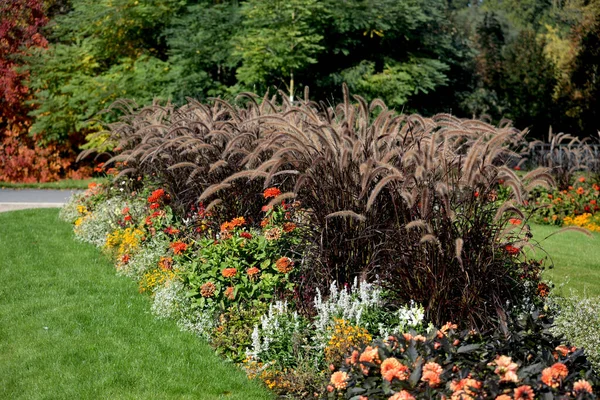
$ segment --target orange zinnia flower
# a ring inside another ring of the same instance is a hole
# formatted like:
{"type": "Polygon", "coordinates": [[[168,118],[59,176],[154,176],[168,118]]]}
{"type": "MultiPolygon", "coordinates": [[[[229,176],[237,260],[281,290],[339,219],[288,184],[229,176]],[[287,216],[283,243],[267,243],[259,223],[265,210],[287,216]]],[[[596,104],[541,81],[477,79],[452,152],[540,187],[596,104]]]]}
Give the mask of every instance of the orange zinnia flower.
{"type": "Polygon", "coordinates": [[[579,195],[583,195],[584,193],[584,189],[582,187],[578,187],[576,191],[577,194],[579,195]]]}
{"type": "Polygon", "coordinates": [[[187,250],[188,245],[182,242],[178,242],[180,241],[172,243],[171,244],[170,246],[173,250],[174,254],[178,255],[181,254],[187,250]]]}
{"type": "Polygon", "coordinates": [[[226,298],[230,300],[234,300],[235,296],[235,288],[233,287],[228,287],[225,291],[224,295],[225,295],[226,298]]]}
{"type": "Polygon", "coordinates": [[[341,390],[346,388],[347,386],[347,382],[349,377],[347,373],[342,371],[338,371],[334,373],[333,373],[330,380],[331,383],[336,389],[341,390]]]}
{"type": "Polygon", "coordinates": [[[583,380],[580,380],[576,381],[573,387],[573,395],[576,396],[580,394],[586,393],[593,394],[592,388],[591,384],[587,381],[582,379],[583,380]]]}
{"type": "Polygon", "coordinates": [[[264,235],[265,239],[269,241],[277,240],[281,238],[282,233],[281,229],[277,227],[273,227],[265,232],[264,235]]]}
{"type": "Polygon", "coordinates": [[[295,228],[296,230],[296,224],[292,222],[287,222],[283,224],[283,231],[287,233],[292,232],[295,228]]]}
{"type": "Polygon", "coordinates": [[[209,281],[202,285],[200,289],[200,294],[204,297],[211,297],[213,296],[216,289],[216,287],[213,283],[209,281]]]}
{"type": "Polygon", "coordinates": [[[390,357],[383,361],[381,365],[381,373],[382,377],[390,382],[395,378],[402,381],[407,379],[410,375],[410,371],[408,367],[400,363],[396,358],[390,357]]]}
{"type": "Polygon", "coordinates": [[[509,244],[505,246],[505,250],[511,255],[515,255],[519,253],[520,252],[519,248],[516,247],[509,244]]]}
{"type": "Polygon", "coordinates": [[[247,232],[243,232],[239,235],[243,238],[248,239],[252,239],[252,237],[253,237],[251,233],[247,232]]]}
{"type": "Polygon", "coordinates": [[[578,181],[582,183],[585,182],[586,178],[585,180],[585,176],[584,178],[583,176],[579,178],[578,181]]]}
{"type": "Polygon", "coordinates": [[[517,218],[510,218],[509,221],[510,224],[515,225],[520,225],[522,222],[522,220],[517,218]]]}
{"type": "Polygon", "coordinates": [[[388,400],[415,400],[415,398],[408,392],[404,390],[401,391],[391,396],[388,400]]]}
{"type": "Polygon", "coordinates": [[[528,385],[524,385],[514,389],[514,399],[517,400],[534,400],[534,393],[533,389],[529,386],[528,385]]]}
{"type": "Polygon", "coordinates": [[[152,210],[160,208],[160,204],[158,203],[151,203],[150,208],[150,209],[154,209],[152,210]]]}
{"type": "Polygon", "coordinates": [[[158,189],[154,191],[153,191],[151,195],[148,197],[147,201],[150,203],[156,203],[165,195],[165,191],[162,189],[158,189]]]}
{"type": "Polygon", "coordinates": [[[563,345],[560,345],[555,348],[556,352],[557,351],[563,356],[567,356],[570,351],[570,350],[567,346],[563,345]]]}
{"type": "Polygon", "coordinates": [[[281,192],[278,188],[273,187],[265,190],[263,194],[264,198],[273,198],[278,196],[282,193],[281,192]]]}
{"type": "Polygon", "coordinates": [[[252,267],[247,270],[247,274],[252,277],[253,276],[259,273],[261,271],[256,267],[252,267]]]}
{"type": "Polygon", "coordinates": [[[518,368],[518,365],[512,361],[511,357],[506,356],[498,356],[494,362],[490,363],[492,365],[496,365],[495,373],[501,378],[499,382],[518,382],[518,377],[516,373],[518,368]]]}
{"type": "Polygon", "coordinates": [[[229,278],[234,277],[237,273],[237,269],[235,268],[226,268],[222,270],[222,274],[225,278],[229,278]]]}
{"type": "Polygon", "coordinates": [[[595,191],[600,191],[600,185],[596,184],[595,182],[592,186],[595,191]]]}
{"type": "Polygon", "coordinates": [[[289,273],[293,268],[293,261],[288,257],[280,257],[276,262],[276,268],[279,272],[284,273],[289,273]]]}

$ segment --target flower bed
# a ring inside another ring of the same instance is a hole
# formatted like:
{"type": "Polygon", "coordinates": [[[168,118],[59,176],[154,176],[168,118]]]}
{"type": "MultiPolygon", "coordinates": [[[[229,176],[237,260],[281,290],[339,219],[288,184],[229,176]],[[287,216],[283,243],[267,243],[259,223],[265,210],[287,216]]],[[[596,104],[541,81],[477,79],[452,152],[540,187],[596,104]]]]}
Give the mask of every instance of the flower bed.
{"type": "Polygon", "coordinates": [[[114,186],[94,186],[63,208],[62,217],[74,224],[76,237],[103,248],[115,261],[117,272],[138,280],[141,292],[151,295],[156,316],[174,319],[180,326],[209,340],[218,352],[237,363],[279,395],[289,397],[401,398],[518,396],[587,395],[599,383],[582,351],[567,346],[549,333],[550,309],[541,314],[549,288],[541,280],[542,264],[524,257],[530,234],[519,206],[531,186],[547,183],[545,170],[533,171],[521,179],[501,162],[507,145],[521,134],[509,128],[500,130],[477,121],[462,121],[446,115],[427,120],[417,116],[397,116],[384,110],[377,118],[369,115],[369,108],[347,102],[324,113],[311,104],[258,106],[256,101],[241,109],[219,102],[212,108],[191,106],[177,110],[143,110],[118,124],[109,140],[119,141],[120,153],[106,163],[118,162],[114,186]],[[505,182],[503,200],[498,200],[499,181],[505,182]],[[162,126],[154,124],[157,117],[164,118],[162,126]]]}

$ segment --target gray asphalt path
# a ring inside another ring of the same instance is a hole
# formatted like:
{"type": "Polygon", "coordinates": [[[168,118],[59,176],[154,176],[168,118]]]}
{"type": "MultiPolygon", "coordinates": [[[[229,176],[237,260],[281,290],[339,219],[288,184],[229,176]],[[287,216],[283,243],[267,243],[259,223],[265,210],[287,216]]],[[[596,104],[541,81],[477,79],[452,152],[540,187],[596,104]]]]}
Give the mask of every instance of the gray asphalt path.
{"type": "Polygon", "coordinates": [[[0,212],[24,209],[33,208],[44,208],[61,207],[75,193],[79,191],[75,190],[50,190],[28,189],[14,189],[0,188],[0,212]]]}
{"type": "Polygon", "coordinates": [[[77,190],[50,190],[28,189],[14,189],[0,188],[0,203],[55,203],[64,204],[72,194],[78,192],[77,190]]]}

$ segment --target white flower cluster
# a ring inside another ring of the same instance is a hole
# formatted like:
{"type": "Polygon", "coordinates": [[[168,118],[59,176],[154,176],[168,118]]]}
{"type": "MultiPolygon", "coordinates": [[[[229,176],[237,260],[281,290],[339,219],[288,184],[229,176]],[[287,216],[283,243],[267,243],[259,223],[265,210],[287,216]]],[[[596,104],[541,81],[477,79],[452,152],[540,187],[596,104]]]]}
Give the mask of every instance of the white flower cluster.
{"type": "Polygon", "coordinates": [[[600,325],[600,309],[597,307],[600,302],[600,298],[585,298],[581,299],[571,295],[569,298],[554,298],[553,300],[559,307],[559,312],[554,321],[552,332],[558,335],[563,335],[568,342],[577,347],[583,348],[587,358],[588,358],[597,372],[600,372],[600,332],[598,328],[600,325]]]}
{"type": "Polygon", "coordinates": [[[392,334],[400,334],[405,333],[421,325],[425,315],[424,307],[411,300],[409,305],[402,307],[395,312],[399,322],[393,326],[381,324],[379,324],[379,336],[385,338],[392,334]]]}
{"type": "Polygon", "coordinates": [[[152,313],[160,319],[174,319],[181,330],[189,331],[206,339],[210,338],[209,334],[214,325],[212,314],[201,310],[193,310],[191,302],[189,298],[185,296],[185,286],[180,280],[168,280],[166,283],[155,291],[153,301],[151,308],[152,313]]]}
{"type": "Polygon", "coordinates": [[[314,303],[317,314],[314,320],[315,334],[318,343],[323,347],[327,344],[330,329],[335,325],[335,319],[343,319],[349,321],[355,325],[361,325],[361,319],[364,313],[369,309],[381,306],[381,288],[373,284],[362,282],[359,285],[356,278],[353,285],[346,289],[338,289],[336,281],[331,284],[329,297],[324,301],[321,293],[317,288],[317,294],[314,300],[314,303]]]}
{"type": "Polygon", "coordinates": [[[277,338],[296,331],[299,329],[299,318],[297,312],[289,313],[288,305],[286,301],[277,301],[269,306],[269,310],[265,315],[261,316],[261,320],[260,324],[255,325],[252,335],[252,345],[246,352],[248,358],[255,360],[260,360],[260,355],[268,351],[271,345],[277,338]]]}

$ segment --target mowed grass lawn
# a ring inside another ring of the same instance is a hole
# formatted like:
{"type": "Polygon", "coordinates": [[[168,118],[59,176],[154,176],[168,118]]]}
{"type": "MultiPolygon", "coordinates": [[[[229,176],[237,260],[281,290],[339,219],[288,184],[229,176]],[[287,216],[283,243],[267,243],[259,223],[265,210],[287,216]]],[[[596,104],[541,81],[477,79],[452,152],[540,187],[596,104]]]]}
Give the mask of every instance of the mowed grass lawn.
{"type": "Polygon", "coordinates": [[[538,241],[545,252],[536,251],[535,257],[548,256],[554,263],[554,269],[545,270],[544,277],[553,281],[559,291],[566,295],[570,295],[571,290],[579,296],[600,296],[600,234],[595,232],[591,238],[579,232],[567,231],[547,237],[560,229],[559,228],[541,225],[531,225],[533,238],[538,241]]]}
{"type": "Polygon", "coordinates": [[[244,373],[233,365],[216,356],[206,343],[192,334],[180,331],[173,322],[156,320],[150,313],[150,299],[139,294],[135,283],[126,278],[116,276],[112,265],[95,247],[74,241],[70,225],[59,221],[57,208],[0,213],[0,399],[268,399],[273,397],[261,385],[247,379],[244,373]]]}

